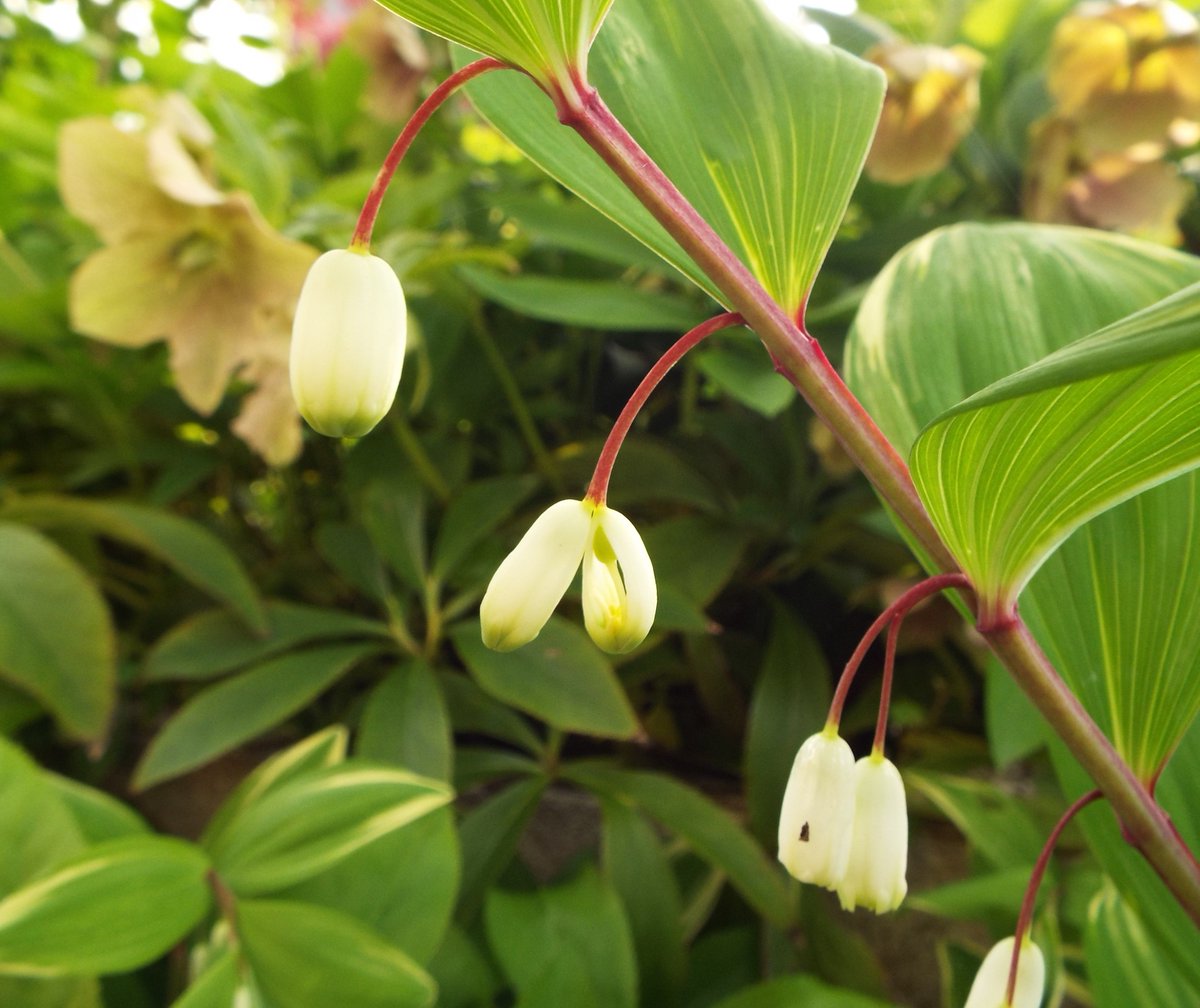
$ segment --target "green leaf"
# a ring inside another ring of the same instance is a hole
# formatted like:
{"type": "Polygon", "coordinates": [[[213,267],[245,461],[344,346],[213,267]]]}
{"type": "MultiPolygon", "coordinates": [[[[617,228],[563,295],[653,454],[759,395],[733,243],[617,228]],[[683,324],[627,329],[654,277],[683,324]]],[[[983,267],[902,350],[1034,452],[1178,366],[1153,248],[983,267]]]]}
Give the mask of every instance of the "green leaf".
{"type": "Polygon", "coordinates": [[[490,796],[466,815],[459,826],[463,855],[463,875],[460,898],[460,917],[470,917],[482,902],[484,894],[499,877],[512,859],[525,824],[537,806],[548,782],[539,777],[519,781],[490,796]]]}
{"type": "Polygon", "coordinates": [[[135,771],[134,786],[140,790],[203,764],[282,721],[304,707],[357,663],[376,649],[372,644],[332,645],[277,658],[202,691],[175,714],[153,740],[135,771]]]}
{"type": "Polygon", "coordinates": [[[1153,1005],[1158,1008],[1190,1008],[1200,1002],[1200,990],[1176,972],[1136,913],[1112,886],[1107,886],[1095,899],[1090,907],[1085,946],[1087,966],[1096,1008],[1124,1008],[1136,1004],[1153,1005]]]}
{"type": "Polygon", "coordinates": [[[369,926],[419,963],[425,963],[440,945],[456,904],[460,871],[459,841],[452,808],[444,807],[419,818],[354,851],[324,871],[277,894],[282,898],[321,905],[346,913],[369,926]]]}
{"type": "Polygon", "coordinates": [[[768,862],[761,849],[727,813],[697,791],[657,774],[625,770],[598,761],[573,763],[563,769],[563,775],[602,796],[616,801],[632,803],[687,841],[698,854],[726,872],[732,884],[758,912],[774,923],[784,927],[791,919],[792,909],[781,871],[768,862]]]}
{"type": "Polygon", "coordinates": [[[40,701],[54,716],[62,731],[76,740],[97,741],[105,736],[115,700],[115,639],[106,606],[95,585],[64,552],[37,532],[7,522],[0,524],[0,554],[4,559],[4,571],[0,581],[0,675],[40,701]]]}
{"type": "Polygon", "coordinates": [[[313,1008],[320,1005],[353,1005],[357,1008],[421,1008],[433,1004],[437,992],[431,978],[408,957],[351,917],[329,909],[291,901],[243,900],[238,903],[238,930],[244,952],[262,994],[276,1008],[313,1008]]]}
{"type": "Polygon", "coordinates": [[[232,951],[226,948],[216,956],[181,996],[172,1004],[171,1008],[228,1008],[237,1003],[236,996],[239,985],[238,956],[232,951]]]}
{"type": "Polygon", "coordinates": [[[68,810],[87,844],[94,844],[127,836],[147,834],[150,830],[148,824],[132,809],[107,793],[66,777],[46,771],[44,775],[47,782],[68,810]]]}
{"type": "Polygon", "coordinates": [[[819,646],[809,631],[785,606],[776,602],[771,607],[771,630],[749,711],[744,759],[744,771],[749,817],[755,833],[764,843],[775,844],[783,796],[796,752],[805,739],[823,728],[831,694],[829,669],[819,646]]]}
{"type": "Polygon", "coordinates": [[[636,718],[611,666],[581,629],[553,616],[535,641],[513,652],[499,653],[484,647],[476,624],[460,626],[450,636],[473,678],[491,695],[516,708],[532,714],[562,730],[613,738],[630,738],[637,730],[636,718]]]}
{"type": "MultiPolygon", "coordinates": [[[[1082,337],[1099,330],[1200,280],[1200,261],[1150,244],[1091,231],[1026,225],[968,225],[938,231],[909,246],[890,263],[865,298],[846,353],[850,383],[895,446],[906,453],[921,427],[969,396],[1082,337]]],[[[1193,718],[1200,700],[1200,570],[1193,531],[1200,522],[1200,489],[1191,473],[1163,484],[1109,510],[1079,529],[1047,559],[1021,596],[1021,612],[1053,663],[1139,775],[1150,776],[1193,718]]]]}
{"type": "Polygon", "coordinates": [[[537,477],[526,475],[505,475],[471,482],[452,498],[441,521],[433,551],[433,573],[440,578],[452,571],[485,539],[510,516],[538,485],[537,477]]]}
{"type": "Polygon", "coordinates": [[[573,279],[525,274],[512,276],[475,266],[460,266],[458,271],[470,286],[485,298],[529,317],[571,326],[608,331],[653,331],[686,332],[710,315],[693,301],[676,295],[637,289],[619,281],[573,279]]]}
{"type": "Polygon", "coordinates": [[[394,572],[413,590],[422,591],[427,573],[425,518],[425,500],[420,486],[413,481],[376,479],[363,492],[361,505],[362,519],[372,543],[394,572]]]}
{"type": "Polygon", "coordinates": [[[524,717],[487,694],[468,675],[446,671],[440,677],[442,688],[455,731],[464,733],[479,734],[507,742],[536,756],[543,751],[543,743],[524,717]]]}
{"type": "Polygon", "coordinates": [[[906,787],[927,799],[968,838],[972,846],[994,869],[1032,866],[1040,853],[1045,833],[1029,814],[1023,800],[1004,791],[990,782],[930,772],[907,771],[904,778],[906,787]]]}
{"type": "Polygon", "coordinates": [[[0,896],[8,894],[30,880],[43,876],[85,847],[83,834],[62,798],[53,787],[52,777],[43,771],[16,745],[0,737],[0,832],[0,896]]]}
{"type": "Polygon", "coordinates": [[[391,639],[384,624],[348,613],[282,601],[268,601],[265,606],[267,627],[261,634],[248,630],[244,623],[225,610],[212,610],[195,615],[179,623],[159,639],[147,655],[143,668],[143,677],[150,681],[213,678],[315,640],[351,637],[369,637],[391,639]]]}
{"type": "Polygon", "coordinates": [[[888,1003],[859,994],[830,986],[810,977],[794,976],[768,981],[717,1002],[714,1008],[888,1008],[888,1003]]]}
{"type": "MultiPolygon", "coordinates": [[[[615,115],[787,311],[799,312],[847,204],[873,133],[883,94],[883,76],[874,68],[830,46],[816,45],[781,27],[757,0],[699,0],[686,4],[625,0],[613,9],[591,53],[588,76],[615,115]]],[[[482,112],[533,160],[713,294],[699,270],[579,138],[559,126],[552,106],[529,82],[508,74],[491,74],[472,83],[467,90],[482,112]]]]}
{"type": "Polygon", "coordinates": [[[727,346],[706,346],[695,354],[694,362],[699,371],[707,377],[717,389],[744,405],[768,418],[776,416],[796,400],[796,392],[790,382],[774,370],[769,357],[763,353],[760,345],[739,340],[735,342],[731,340],[727,346]]]}
{"type": "Polygon", "coordinates": [[[342,725],[333,725],[304,739],[264,761],[229,794],[207,826],[201,839],[202,845],[209,847],[220,842],[227,827],[241,812],[281,785],[300,776],[341,764],[346,757],[348,732],[342,725]]]}
{"type": "Polygon", "coordinates": [[[558,80],[566,87],[569,83],[572,70],[584,70],[588,49],[613,0],[386,0],[385,6],[425,29],[452,41],[520,68],[548,87],[558,80]]]}
{"type": "Polygon", "coordinates": [[[451,780],[454,753],[451,727],[437,677],[427,663],[412,660],[399,667],[381,681],[371,693],[364,707],[357,738],[356,755],[370,760],[402,767],[419,774],[445,781],[451,780]]]}
{"type": "Polygon", "coordinates": [[[299,776],[277,787],[240,811],[209,849],[215,866],[226,884],[238,895],[254,896],[277,891],[320,873],[360,848],[448,803],[454,797],[448,788],[405,771],[351,762],[299,776]]]}
{"type": "Polygon", "coordinates": [[[255,631],[266,632],[266,617],[255,587],[234,553],[215,535],[199,524],[155,508],[133,503],[90,501],[47,494],[17,497],[3,509],[3,518],[24,521],[42,528],[80,529],[119,540],[143,550],[174,568],[183,578],[227,605],[255,631]]]}
{"type": "Polygon", "coordinates": [[[208,861],[196,847],[173,838],[129,837],[94,846],[50,875],[7,896],[0,904],[0,973],[33,976],[90,975],[132,970],[159,957],[198,921],[210,904],[207,880],[208,861]]]}
{"type": "Polygon", "coordinates": [[[1029,866],[1021,866],[977,875],[964,880],[950,883],[909,895],[906,905],[923,912],[964,919],[975,920],[997,911],[1010,918],[1013,908],[1019,906],[1029,882],[1029,866]]]}
{"type": "Polygon", "coordinates": [[[602,800],[603,820],[602,848],[604,873],[621,900],[628,920],[641,982],[640,1002],[647,1005],[666,1006],[677,1004],[682,987],[686,963],[680,892],[657,831],[640,813],[616,801],[602,800]]]}
{"type": "Polygon", "coordinates": [[[558,1008],[564,1004],[584,1008],[634,1008],[637,1004],[637,972],[629,929],[616,894],[589,865],[569,883],[525,893],[494,890],[487,898],[485,918],[489,942],[502,968],[516,989],[521,1004],[531,1008],[558,1008]]]}
{"type": "Polygon", "coordinates": [[[1117,504],[1200,463],[1200,313],[1200,285],[1195,285],[1081,340],[992,385],[942,415],[922,432],[912,449],[912,476],[938,530],[980,593],[984,604],[1006,612],[1045,558],[1080,525],[1117,504]]]}
{"type": "Polygon", "coordinates": [[[516,223],[522,233],[536,245],[565,250],[626,268],[632,266],[653,272],[662,270],[662,260],[584,201],[569,198],[553,202],[547,197],[525,197],[503,192],[497,195],[498,209],[516,223]]]}

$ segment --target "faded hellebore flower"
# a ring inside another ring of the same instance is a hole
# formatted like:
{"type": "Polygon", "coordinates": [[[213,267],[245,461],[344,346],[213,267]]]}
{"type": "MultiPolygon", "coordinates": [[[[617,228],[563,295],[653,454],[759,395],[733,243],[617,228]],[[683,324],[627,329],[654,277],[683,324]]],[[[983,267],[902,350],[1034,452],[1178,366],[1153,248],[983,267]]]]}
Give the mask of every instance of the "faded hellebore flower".
{"type": "Polygon", "coordinates": [[[390,265],[378,257],[352,248],[327,251],[314,263],[304,283],[295,313],[290,360],[291,387],[295,401],[306,421],[320,433],[335,437],[359,437],[369,432],[387,413],[393,402],[400,379],[406,344],[406,305],[401,285],[390,265]]]}
{"type": "Polygon", "coordinates": [[[865,173],[874,180],[892,184],[904,184],[939,171],[975,123],[979,105],[979,77],[984,61],[980,53],[965,46],[943,47],[888,40],[872,48],[864,57],[882,68],[887,76],[887,89],[879,125],[865,164],[865,173]]]}
{"type": "Polygon", "coordinates": [[[1015,939],[1009,936],[996,944],[986,956],[974,980],[964,1008],[1039,1008],[1043,998],[1045,978],[1045,964],[1041,951],[1032,941],[1025,939],[1022,945],[1013,1000],[1006,1000],[1006,994],[1015,939]]]}
{"type": "Polygon", "coordinates": [[[181,97],[173,94],[148,106],[141,127],[123,130],[107,117],[82,118],[63,125],[59,147],[60,188],[67,208],[94,228],[105,245],[86,259],[70,279],[69,304],[72,326],[87,336],[119,346],[140,347],[161,339],[170,347],[170,368],[181,398],[202,415],[214,411],[235,375],[257,386],[244,399],[232,430],[272,465],[289,462],[300,450],[299,422],[284,379],[292,308],[315,252],[306,245],[285,238],[266,224],[247,194],[225,194],[214,185],[207,164],[213,132],[197,111],[181,97]]]}
{"type": "Polygon", "coordinates": [[[483,641],[488,647],[501,651],[512,650],[533,640],[542,629],[582,564],[582,601],[586,630],[598,646],[609,653],[624,653],[638,646],[651,629],[657,603],[657,592],[651,560],[639,535],[627,518],[603,504],[585,500],[561,500],[543,512],[496,571],[481,602],[480,613],[483,641]]]}

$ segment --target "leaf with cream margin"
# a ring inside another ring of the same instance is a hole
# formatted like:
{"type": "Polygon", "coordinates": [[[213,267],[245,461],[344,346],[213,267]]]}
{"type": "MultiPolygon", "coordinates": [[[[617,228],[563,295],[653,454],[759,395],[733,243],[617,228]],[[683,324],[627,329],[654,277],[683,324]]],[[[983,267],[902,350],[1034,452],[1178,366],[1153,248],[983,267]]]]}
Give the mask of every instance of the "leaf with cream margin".
{"type": "Polygon", "coordinates": [[[69,306],[72,325],[87,336],[117,345],[137,347],[162,339],[170,346],[170,366],[182,398],[199,413],[209,414],[217,407],[234,373],[259,386],[235,424],[235,432],[272,464],[288,462],[300,451],[300,424],[289,397],[284,396],[291,314],[316,250],[275,233],[245,194],[223,194],[214,187],[191,151],[212,137],[195,111],[185,115],[165,99],[142,131],[124,131],[107,119],[93,118],[66,123],[59,137],[59,181],[64,202],[73,213],[94,227],[107,244],[85,260],[70,279],[69,306]]]}
{"type": "MultiPolygon", "coordinates": [[[[869,289],[847,347],[849,383],[898,450],[907,452],[923,426],[961,400],[1068,344],[1200,280],[1200,260],[1161,247],[1095,231],[1021,224],[963,225],[934,232],[901,251],[869,289]]],[[[1200,475],[1194,472],[1159,485],[1093,519],[1070,536],[1042,565],[1022,594],[1019,609],[1051,661],[1140,777],[1151,777],[1174,750],[1159,782],[1158,795],[1192,849],[1200,842],[1200,826],[1191,814],[1194,783],[1200,776],[1200,725],[1193,718],[1200,701],[1200,568],[1200,475]]],[[[1154,937],[1154,946],[1200,989],[1200,935],[1177,903],[1163,898],[1161,882],[1103,814],[1079,817],[1090,845],[1154,937]]],[[[1050,747],[1065,794],[1081,794],[1094,785],[1055,739],[1050,747]]]]}
{"type": "MultiPolygon", "coordinates": [[[[847,368],[850,385],[900,452],[910,450],[921,428],[961,401],[1071,344],[1200,281],[1200,260],[1145,243],[1082,229],[1009,224],[957,226],[935,232],[907,247],[885,268],[866,295],[848,345],[847,368]]],[[[1200,513],[1200,476],[1185,475],[1152,488],[1096,517],[1073,533],[1039,568],[1020,597],[1021,612],[1051,660],[1139,775],[1152,775],[1200,707],[1200,554],[1195,545],[1200,513]]],[[[991,541],[960,561],[990,581],[1002,576],[989,571],[1013,568],[1013,543],[991,541]]],[[[992,468],[1014,463],[1014,478],[1027,462],[993,452],[972,462],[992,468]]],[[[1049,478],[1051,484],[1092,461],[1085,456],[1049,478]]],[[[981,499],[977,519],[993,524],[997,513],[981,499]]],[[[1094,365],[1119,363],[1120,344],[1094,365]]],[[[1034,534],[1035,511],[1018,531],[1034,534]]],[[[1032,443],[1027,450],[1039,459],[1045,448],[1032,443]]],[[[1087,381],[1110,380],[1094,374],[1087,381]]]]}
{"type": "MultiPolygon", "coordinates": [[[[758,0],[693,0],[687,4],[645,0],[624,0],[614,6],[592,49],[588,77],[612,112],[788,313],[798,313],[841,220],[867,152],[882,102],[884,77],[879,70],[831,46],[812,43],[777,20],[758,0]]],[[[515,74],[494,73],[470,82],[466,91],[487,118],[535,162],[716,297],[716,288],[577,134],[560,126],[553,108],[532,82],[515,74]]]]}
{"type": "Polygon", "coordinates": [[[383,5],[423,28],[447,39],[520,68],[549,88],[556,81],[568,84],[573,70],[586,70],[588,49],[614,0],[380,0],[383,5]]]}

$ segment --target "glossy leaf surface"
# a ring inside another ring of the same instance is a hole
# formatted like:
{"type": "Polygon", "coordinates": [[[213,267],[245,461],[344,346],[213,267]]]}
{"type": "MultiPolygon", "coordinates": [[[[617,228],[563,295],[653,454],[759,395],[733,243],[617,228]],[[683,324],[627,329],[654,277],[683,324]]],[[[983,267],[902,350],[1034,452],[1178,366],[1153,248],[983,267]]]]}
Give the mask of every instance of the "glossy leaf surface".
{"type": "MultiPolygon", "coordinates": [[[[871,139],[882,98],[883,81],[876,69],[832,47],[811,43],[775,20],[757,0],[699,0],[686,4],[625,0],[614,7],[592,50],[589,76],[606,104],[767,289],[790,313],[800,310],[842,216],[871,139]]],[[[508,74],[493,74],[470,84],[469,93],[486,116],[536,162],[713,294],[714,290],[692,262],[577,136],[559,126],[552,105],[528,82],[508,74]]]]}

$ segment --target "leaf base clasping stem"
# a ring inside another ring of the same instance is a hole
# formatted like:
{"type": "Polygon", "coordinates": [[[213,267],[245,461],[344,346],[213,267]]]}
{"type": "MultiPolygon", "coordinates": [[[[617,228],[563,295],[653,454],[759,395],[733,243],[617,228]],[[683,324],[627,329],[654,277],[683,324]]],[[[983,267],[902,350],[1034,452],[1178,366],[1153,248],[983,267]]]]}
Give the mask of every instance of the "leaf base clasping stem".
{"type": "MultiPolygon", "coordinates": [[[[604,104],[595,89],[579,78],[554,98],[560,120],[580,135],[722,292],[727,308],[738,313],[760,338],[778,367],[836,436],[911,536],[931,570],[954,573],[959,566],[939,535],[917,493],[906,465],[834,369],[817,344],[768,293],[604,104]]],[[[981,629],[986,641],[1108,799],[1128,835],[1193,920],[1200,926],[1200,869],[1145,785],[1139,781],[1060,677],[1014,611],[1011,618],[981,629]]]]}

